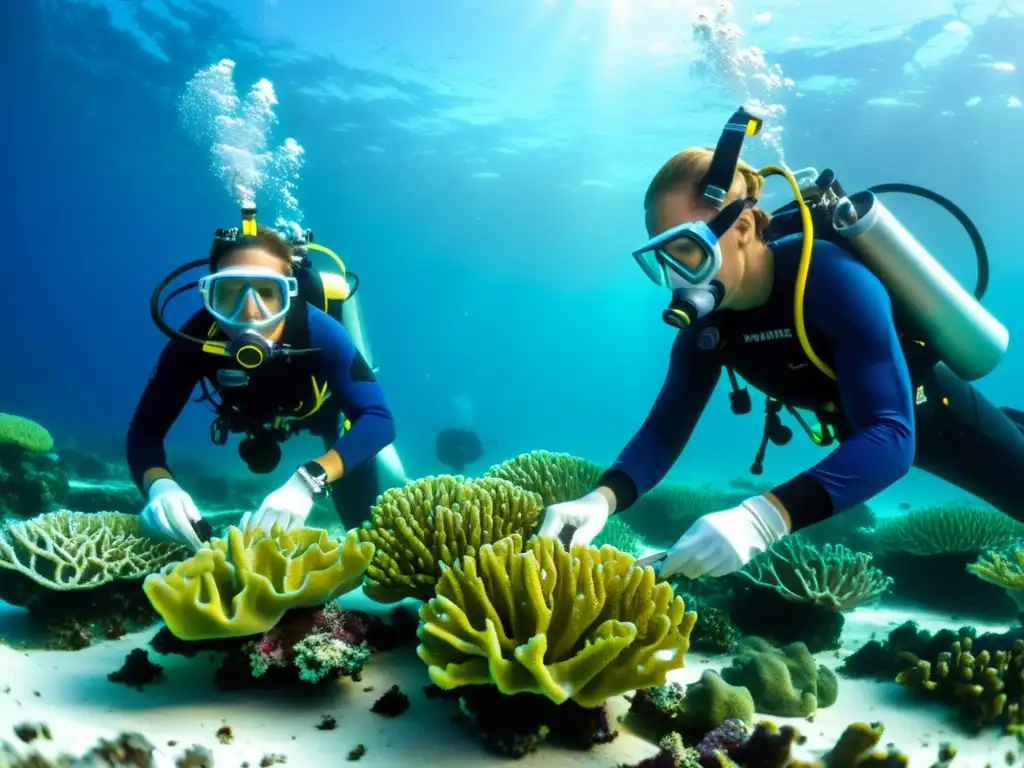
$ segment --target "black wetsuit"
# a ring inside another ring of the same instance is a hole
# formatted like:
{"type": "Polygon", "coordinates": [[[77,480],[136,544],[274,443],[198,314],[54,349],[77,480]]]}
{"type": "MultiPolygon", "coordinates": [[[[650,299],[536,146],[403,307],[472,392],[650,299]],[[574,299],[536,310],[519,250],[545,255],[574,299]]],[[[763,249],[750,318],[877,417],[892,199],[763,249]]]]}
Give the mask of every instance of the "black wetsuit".
{"type": "Polygon", "coordinates": [[[870,499],[915,466],[960,487],[1018,519],[1024,520],[1024,438],[1022,413],[998,408],[944,365],[935,363],[926,348],[898,333],[889,296],[877,277],[858,259],[830,242],[816,240],[804,300],[805,325],[812,348],[838,375],[835,382],[810,363],[794,331],[793,298],[803,236],[794,234],[769,244],[774,255],[774,284],[768,301],[760,307],[745,311],[718,310],[680,332],[673,346],[666,381],[647,419],[600,481],[614,491],[621,511],[662,480],[681,454],[726,365],[771,398],[783,404],[815,412],[820,423],[829,425],[840,444],[815,466],[772,490],[789,511],[795,530],[870,499]]]}
{"type": "MultiPolygon", "coordinates": [[[[297,417],[310,412],[316,400],[313,387],[326,388],[327,400],[311,415],[290,422],[293,432],[305,431],[319,437],[338,452],[344,463],[345,475],[332,485],[332,500],[346,527],[356,526],[365,519],[378,494],[384,491],[374,457],[395,439],[395,425],[382,390],[368,364],[340,322],[302,300],[292,305],[281,341],[295,348],[319,348],[318,353],[274,359],[250,374],[248,383],[238,387],[217,386],[218,370],[236,367],[231,359],[202,351],[200,345],[183,340],[171,340],[165,347],[138,404],[127,435],[127,460],[134,480],[141,490],[144,471],[154,467],[168,468],[163,441],[201,379],[211,383],[220,397],[220,418],[233,424],[230,431],[242,431],[268,423],[281,416],[297,417]],[[346,417],[351,428],[342,431],[346,417]]],[[[212,317],[202,309],[181,327],[184,334],[205,339],[215,326],[212,317]]],[[[213,339],[226,339],[217,331],[213,339]]]]}

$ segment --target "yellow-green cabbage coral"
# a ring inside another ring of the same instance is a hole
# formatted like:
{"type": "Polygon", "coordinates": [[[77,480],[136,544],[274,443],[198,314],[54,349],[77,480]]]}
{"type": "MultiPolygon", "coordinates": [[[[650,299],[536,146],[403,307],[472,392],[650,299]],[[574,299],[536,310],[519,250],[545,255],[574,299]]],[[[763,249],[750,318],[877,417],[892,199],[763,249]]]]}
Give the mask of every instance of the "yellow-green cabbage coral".
{"type": "Polygon", "coordinates": [[[480,548],[475,557],[466,557],[442,570],[435,597],[421,607],[418,655],[428,666],[430,679],[443,690],[478,684],[495,684],[504,694],[539,693],[560,704],[570,699],[584,707],[599,707],[608,697],[628,691],[665,684],[667,671],[682,668],[696,614],[685,611],[684,602],[667,583],[656,583],[653,568],[634,566],[634,558],[608,546],[599,548],[577,545],[568,553],[558,540],[534,536],[524,547],[521,536],[513,536],[480,548]]]}

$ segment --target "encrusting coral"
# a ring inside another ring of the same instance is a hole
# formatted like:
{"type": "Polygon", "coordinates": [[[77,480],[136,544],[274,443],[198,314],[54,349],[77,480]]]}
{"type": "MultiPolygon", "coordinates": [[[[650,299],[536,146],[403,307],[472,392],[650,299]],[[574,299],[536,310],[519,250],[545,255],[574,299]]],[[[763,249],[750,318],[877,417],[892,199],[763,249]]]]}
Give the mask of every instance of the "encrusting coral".
{"type": "Polygon", "coordinates": [[[493,543],[512,534],[528,536],[536,526],[543,508],[540,497],[505,480],[494,478],[467,480],[457,476],[443,475],[413,481],[402,487],[390,489],[380,496],[371,511],[371,520],[357,531],[361,541],[373,543],[376,551],[366,573],[365,593],[373,600],[388,603],[411,597],[423,600],[431,599],[443,565],[451,566],[462,556],[474,556],[480,546],[493,543]]]}
{"type": "Polygon", "coordinates": [[[374,544],[359,541],[355,531],[350,531],[342,541],[331,539],[325,530],[310,528],[282,532],[276,525],[269,534],[262,529],[249,527],[245,532],[233,526],[228,529],[226,539],[215,538],[186,561],[166,566],[160,573],[148,575],[143,584],[145,593],[172,633],[181,639],[192,640],[246,636],[268,631],[291,609],[322,605],[359,586],[364,573],[374,553],[374,544]]]}
{"type": "Polygon", "coordinates": [[[597,464],[573,455],[542,450],[534,450],[490,467],[483,477],[503,479],[540,496],[545,506],[578,498],[591,491],[602,473],[602,468],[597,464]]]}
{"type": "Polygon", "coordinates": [[[797,536],[783,539],[746,565],[738,574],[754,584],[774,591],[786,600],[806,603],[836,611],[848,611],[878,599],[891,585],[893,580],[871,565],[872,555],[865,553],[855,553],[844,546],[827,544],[820,548],[802,540],[797,536]]]}
{"type": "Polygon", "coordinates": [[[185,550],[174,544],[153,540],[141,534],[138,516],[118,513],[83,513],[60,510],[23,521],[9,522],[0,529],[0,599],[25,608],[48,626],[52,634],[48,644],[62,648],[80,648],[89,644],[96,628],[109,637],[119,636],[131,625],[144,625],[156,619],[139,587],[143,577],[184,556],[185,550]]]}
{"type": "Polygon", "coordinates": [[[631,700],[629,712],[630,719],[659,739],[673,731],[681,734],[688,740],[696,742],[706,734],[729,720],[737,720],[749,726],[753,720],[755,709],[751,692],[744,687],[727,684],[715,671],[705,670],[699,680],[684,687],[676,682],[636,691],[631,700]]]}
{"type": "Polygon", "coordinates": [[[804,643],[793,643],[778,649],[759,637],[747,637],[740,642],[737,654],[730,666],[722,670],[721,676],[727,683],[745,687],[751,692],[758,712],[785,717],[805,717],[814,713],[818,708],[831,706],[837,699],[838,681],[831,669],[818,665],[804,643]]]}
{"type": "Polygon", "coordinates": [[[633,558],[607,545],[601,549],[579,545],[568,551],[555,539],[535,536],[523,546],[522,537],[513,535],[443,568],[435,596],[421,607],[418,655],[427,664],[431,681],[444,690],[470,685],[493,684],[505,694],[540,693],[559,704],[570,700],[583,707],[598,707],[609,697],[630,690],[664,684],[667,672],[682,667],[695,617],[667,583],[658,584],[652,567],[635,567],[633,558]]]}

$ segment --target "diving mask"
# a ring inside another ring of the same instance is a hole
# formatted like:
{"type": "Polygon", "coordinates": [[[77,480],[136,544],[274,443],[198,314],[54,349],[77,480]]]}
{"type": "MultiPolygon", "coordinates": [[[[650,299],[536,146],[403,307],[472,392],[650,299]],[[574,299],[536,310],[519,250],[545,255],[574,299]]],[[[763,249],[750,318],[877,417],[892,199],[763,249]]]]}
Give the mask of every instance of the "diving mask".
{"type": "Polygon", "coordinates": [[[204,276],[197,282],[206,309],[218,323],[236,329],[255,330],[264,329],[280,321],[289,311],[291,298],[298,295],[297,278],[283,275],[270,268],[256,267],[232,267],[204,276]]]}
{"type": "Polygon", "coordinates": [[[719,239],[733,225],[744,210],[754,202],[747,198],[732,202],[720,211],[710,223],[699,221],[684,222],[650,239],[645,245],[633,252],[634,258],[652,283],[672,291],[672,302],[662,315],[666,323],[677,328],[683,328],[717,308],[724,297],[724,286],[716,279],[722,265],[722,255],[719,239]]]}

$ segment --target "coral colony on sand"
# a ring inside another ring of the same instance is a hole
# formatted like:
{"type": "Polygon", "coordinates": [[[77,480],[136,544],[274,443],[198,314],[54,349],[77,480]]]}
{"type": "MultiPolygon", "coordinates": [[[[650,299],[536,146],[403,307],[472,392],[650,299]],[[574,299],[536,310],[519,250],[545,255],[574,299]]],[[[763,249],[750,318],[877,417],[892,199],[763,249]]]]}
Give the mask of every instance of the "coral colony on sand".
{"type": "MultiPolygon", "coordinates": [[[[78,449],[73,460],[46,459],[54,444],[42,426],[0,414],[0,448],[7,452],[0,503],[7,519],[0,531],[0,598],[25,608],[46,632],[48,646],[72,650],[161,622],[147,649],[134,648],[108,680],[142,690],[169,674],[149,653],[190,657],[211,653],[219,661],[214,681],[220,689],[320,689],[357,682],[375,656],[416,646],[428,698],[451,701],[488,751],[514,759],[542,748],[546,740],[583,750],[613,741],[618,734],[605,702],[624,693],[631,703],[622,723],[652,742],[645,768],[716,766],[902,766],[907,759],[893,748],[879,749],[883,725],[855,721],[817,761],[805,762],[792,752],[804,740],[793,726],[778,727],[760,717],[810,718],[836,703],[841,679],[811,653],[839,646],[844,613],[902,589],[885,567],[912,557],[918,582],[942,577],[950,562],[959,562],[962,578],[1003,598],[1002,616],[1015,617],[1024,583],[1024,551],[1011,546],[1021,535],[1020,525],[985,510],[954,506],[923,510],[872,525],[870,515],[854,516],[833,538],[865,545],[867,552],[794,535],[729,578],[659,583],[653,569],[634,564],[648,529],[678,531],[731,495],[665,484],[615,520],[593,546],[571,546],[534,534],[545,505],[579,496],[595,483],[601,468],[579,457],[536,450],[496,465],[479,478],[445,475],[418,479],[382,494],[363,527],[335,535],[320,527],[266,532],[223,527],[195,554],[142,537],[136,516],[115,512],[74,513],[60,508],[69,480],[53,481],[57,467],[105,480],[111,470],[78,449]],[[421,600],[418,616],[396,607],[388,619],[337,607],[336,598],[360,587],[378,603],[421,600]],[[668,680],[692,648],[727,660],[687,686],[668,680]]],[[[882,678],[923,699],[944,703],[960,715],[966,734],[989,728],[1024,731],[1024,631],[982,636],[969,626],[930,634],[909,623],[853,652],[839,671],[845,676],[882,678]]],[[[0,737],[0,766],[150,765],[155,747],[138,733],[99,743],[87,756],[50,761],[21,753],[0,737]]],[[[372,706],[375,714],[395,718],[411,706],[409,696],[393,684],[372,706]]],[[[45,724],[18,724],[15,734],[27,749],[51,738],[45,724]]],[[[213,765],[208,749],[194,745],[177,765],[213,765]]],[[[956,750],[943,744],[934,766],[948,765],[956,750]]],[[[325,715],[320,729],[344,727],[325,715]]],[[[933,603],[958,600],[931,591],[933,603]]]]}

